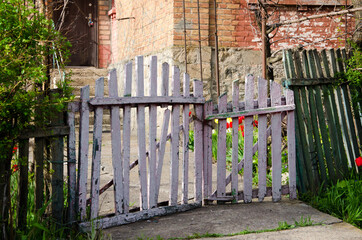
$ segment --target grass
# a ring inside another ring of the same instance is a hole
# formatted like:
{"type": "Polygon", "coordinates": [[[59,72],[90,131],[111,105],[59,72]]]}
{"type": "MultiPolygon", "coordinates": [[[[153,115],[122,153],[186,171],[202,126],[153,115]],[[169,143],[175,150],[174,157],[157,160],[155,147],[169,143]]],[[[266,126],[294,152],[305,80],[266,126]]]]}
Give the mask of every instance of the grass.
{"type": "MultiPolygon", "coordinates": [[[[286,221],[278,223],[278,227],[270,229],[256,230],[248,230],[248,229],[235,233],[226,234],[216,233],[203,233],[205,234],[195,233],[194,234],[184,237],[179,237],[169,238],[169,240],[186,239],[195,239],[213,237],[211,238],[228,237],[257,233],[272,232],[291,229],[298,227],[302,227],[311,226],[321,225],[323,223],[314,223],[309,216],[305,218],[302,215],[299,221],[295,221],[294,224],[288,224],[286,221]]],[[[140,240],[152,240],[155,238],[151,238],[142,236],[137,239],[140,240]]],[[[165,239],[159,236],[158,236],[154,239],[157,240],[162,240],[165,239]]]]}
{"type": "MultiPolygon", "coordinates": [[[[51,199],[45,203],[41,209],[35,211],[35,184],[34,173],[29,173],[28,195],[26,227],[21,230],[17,228],[16,223],[18,203],[17,202],[18,197],[19,175],[19,171],[15,170],[11,176],[11,216],[13,220],[13,227],[15,235],[15,239],[66,239],[89,240],[111,239],[109,237],[104,235],[102,231],[97,229],[92,225],[92,228],[90,232],[80,232],[76,227],[66,224],[58,224],[49,216],[48,207],[51,203],[51,199]]],[[[66,210],[67,198],[67,185],[64,184],[64,207],[66,210]]],[[[15,164],[18,160],[14,160],[15,164]]]]}
{"type": "Polygon", "coordinates": [[[327,213],[353,225],[361,229],[362,229],[362,180],[361,175],[352,174],[350,178],[345,180],[340,180],[335,184],[325,188],[321,188],[317,196],[308,197],[307,202],[311,205],[321,211],[327,213]]]}

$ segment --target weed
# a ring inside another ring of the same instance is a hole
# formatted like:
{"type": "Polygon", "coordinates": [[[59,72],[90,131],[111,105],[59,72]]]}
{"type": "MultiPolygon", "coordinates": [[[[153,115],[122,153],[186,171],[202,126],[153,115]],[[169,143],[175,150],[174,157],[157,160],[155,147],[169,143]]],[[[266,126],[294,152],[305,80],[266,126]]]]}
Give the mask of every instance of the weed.
{"type": "Polygon", "coordinates": [[[332,215],[359,228],[362,228],[362,208],[361,204],[362,200],[362,181],[360,175],[352,175],[351,179],[344,180],[340,180],[334,185],[332,185],[320,191],[317,196],[310,196],[310,200],[308,202],[314,207],[315,207],[321,211],[332,215]]]}
{"type": "MultiPolygon", "coordinates": [[[[169,238],[169,240],[186,239],[212,238],[225,237],[227,237],[257,233],[271,232],[278,231],[292,229],[298,227],[303,227],[320,225],[323,223],[316,223],[315,225],[313,221],[312,221],[310,216],[304,218],[302,215],[299,221],[295,221],[294,224],[288,224],[286,221],[278,223],[278,227],[272,229],[256,230],[251,230],[247,229],[236,233],[225,234],[217,233],[207,233],[209,232],[202,234],[198,233],[194,233],[191,235],[184,237],[179,237],[169,238]]],[[[141,240],[153,240],[153,238],[146,237],[142,235],[136,239],[141,240]]],[[[163,238],[159,236],[157,236],[156,240],[162,240],[163,238]]]]}

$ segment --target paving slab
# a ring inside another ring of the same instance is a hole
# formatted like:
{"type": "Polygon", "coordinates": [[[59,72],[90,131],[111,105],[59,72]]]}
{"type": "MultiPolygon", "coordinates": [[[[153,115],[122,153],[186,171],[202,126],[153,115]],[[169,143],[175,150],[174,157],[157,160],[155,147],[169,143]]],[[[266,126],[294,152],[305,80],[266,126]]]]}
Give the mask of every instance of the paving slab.
{"type": "Polygon", "coordinates": [[[238,203],[240,204],[208,205],[197,209],[182,213],[166,216],[154,218],[148,220],[103,230],[105,234],[109,235],[114,239],[157,239],[158,236],[164,239],[179,237],[184,238],[195,233],[201,234],[210,233],[228,234],[240,232],[246,230],[258,230],[273,229],[278,227],[280,222],[286,221],[289,224],[293,224],[303,218],[308,218],[315,223],[323,223],[323,225],[307,227],[301,227],[290,230],[243,235],[220,238],[218,239],[362,239],[362,231],[332,216],[321,212],[298,200],[291,201],[288,199],[284,199],[280,202],[274,203],[270,199],[266,199],[263,203],[255,202],[248,204],[238,203]]]}

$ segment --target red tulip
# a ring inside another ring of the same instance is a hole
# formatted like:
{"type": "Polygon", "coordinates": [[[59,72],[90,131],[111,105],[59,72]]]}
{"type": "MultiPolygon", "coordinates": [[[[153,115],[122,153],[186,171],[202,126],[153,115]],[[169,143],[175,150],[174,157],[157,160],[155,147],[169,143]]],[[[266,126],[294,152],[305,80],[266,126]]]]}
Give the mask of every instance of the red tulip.
{"type": "Polygon", "coordinates": [[[238,118],[239,125],[243,123],[243,121],[245,118],[245,116],[242,116],[238,118]]]}
{"type": "Polygon", "coordinates": [[[355,159],[356,164],[358,167],[362,166],[362,157],[361,156],[355,159]]]}
{"type": "Polygon", "coordinates": [[[190,110],[189,112],[189,117],[190,117],[192,113],[191,112],[190,110]]]}
{"type": "Polygon", "coordinates": [[[13,170],[13,172],[15,172],[19,170],[19,166],[16,164],[14,164],[12,168],[13,170]]]}
{"type": "Polygon", "coordinates": [[[258,127],[258,121],[256,120],[254,120],[253,125],[254,127],[258,127]]]}
{"type": "Polygon", "coordinates": [[[240,125],[239,127],[239,131],[242,131],[243,133],[244,129],[244,125],[240,125]]]}

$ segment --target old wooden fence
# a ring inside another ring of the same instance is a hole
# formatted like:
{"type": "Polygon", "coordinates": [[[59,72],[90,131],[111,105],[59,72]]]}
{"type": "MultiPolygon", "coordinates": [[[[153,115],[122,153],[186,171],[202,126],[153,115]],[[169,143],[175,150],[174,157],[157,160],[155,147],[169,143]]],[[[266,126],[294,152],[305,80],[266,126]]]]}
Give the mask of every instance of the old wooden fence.
{"type": "Polygon", "coordinates": [[[336,73],[343,72],[346,66],[344,65],[347,55],[344,49],[330,49],[327,54],[326,49],[319,52],[315,50],[303,50],[302,52],[289,50],[283,52],[283,59],[286,76],[285,85],[294,91],[296,110],[296,130],[298,182],[298,187],[301,192],[312,191],[314,192],[318,190],[322,183],[327,184],[332,181],[335,182],[340,179],[349,175],[349,168],[356,169],[354,159],[360,156],[362,135],[360,111],[352,109],[348,83],[337,84],[336,73]]]}
{"type": "MultiPolygon", "coordinates": [[[[32,163],[34,167],[34,187],[35,185],[34,199],[35,211],[44,207],[44,205],[51,207],[51,214],[58,223],[61,223],[66,217],[64,206],[64,195],[63,188],[65,179],[63,175],[64,169],[64,141],[69,132],[69,127],[66,125],[64,113],[53,113],[48,120],[49,125],[41,128],[34,128],[23,131],[19,140],[19,179],[18,190],[17,227],[20,229],[25,229],[27,224],[28,199],[29,187],[29,159],[30,149],[29,145],[30,139],[34,139],[34,150],[32,163]]],[[[75,165],[75,158],[73,162],[68,162],[68,166],[75,165]]],[[[57,90],[52,90],[49,97],[52,97],[57,90]]]]}
{"type": "Polygon", "coordinates": [[[80,103],[71,104],[68,119],[70,128],[69,143],[69,162],[78,162],[78,166],[69,164],[69,174],[70,198],[69,203],[71,220],[75,220],[77,215],[81,216],[81,227],[89,228],[92,223],[104,228],[152,217],[190,209],[201,206],[203,200],[233,201],[242,200],[249,202],[257,196],[261,202],[265,196],[272,196],[274,201],[280,200],[282,194],[289,194],[292,199],[296,198],[296,189],[293,91],[286,90],[286,97],[281,96],[281,87],[275,83],[271,83],[271,99],[268,98],[267,81],[258,79],[258,99],[254,101],[254,77],[250,75],[246,78],[246,93],[245,102],[239,102],[239,85],[237,81],[233,85],[233,105],[228,107],[226,94],[221,96],[216,110],[212,102],[203,100],[203,83],[194,79],[191,94],[189,74],[183,74],[182,93],[181,89],[180,70],[176,67],[172,67],[172,95],[169,97],[169,67],[167,63],[162,64],[162,78],[157,80],[157,58],[153,56],[150,62],[150,93],[145,97],[144,58],[140,56],[135,59],[136,96],[132,96],[132,64],[128,63],[125,68],[125,77],[123,97],[119,97],[116,70],[111,70],[109,78],[109,97],[105,97],[103,93],[104,83],[103,78],[97,79],[95,98],[89,99],[89,86],[82,87],[80,103]],[[100,162],[102,150],[102,121],[104,108],[110,108],[111,116],[112,159],[114,178],[107,186],[114,185],[114,215],[99,219],[99,196],[104,190],[100,185],[100,162]],[[236,124],[239,116],[245,116],[245,125],[244,154],[243,159],[238,159],[238,124],[233,125],[233,146],[232,169],[230,175],[226,177],[226,118],[231,117],[236,124]],[[281,186],[281,150],[282,132],[281,121],[287,116],[289,175],[289,186],[281,186]],[[211,122],[215,119],[219,120],[218,128],[217,185],[213,190],[211,148],[213,143],[211,136],[212,131],[211,122]],[[131,108],[136,109],[138,160],[130,164],[131,108]],[[162,171],[170,171],[169,200],[161,205],[158,199],[162,171]],[[140,199],[138,211],[131,210],[129,191],[131,181],[136,181],[140,186],[140,199]],[[267,140],[271,135],[272,181],[272,188],[266,186],[267,156],[267,140]],[[89,128],[90,111],[94,111],[93,148],[90,167],[88,164],[89,128]],[[258,189],[253,189],[252,183],[253,165],[253,155],[258,151],[259,183],[258,189]],[[80,118],[78,160],[76,158],[76,143],[74,118],[76,111],[80,111],[80,118]],[[194,130],[194,166],[190,166],[189,129],[194,130]],[[253,120],[257,115],[259,122],[258,141],[253,147],[253,120]],[[157,136],[157,113],[162,110],[163,122],[158,141],[157,136]],[[139,179],[130,179],[130,169],[138,165],[139,179]],[[167,140],[170,140],[170,158],[165,160],[165,148],[167,140]],[[194,182],[193,193],[188,192],[190,179],[194,182]],[[190,126],[190,107],[194,110],[193,123],[190,126]],[[166,160],[170,162],[170,170],[162,168],[166,160]],[[244,187],[238,186],[238,179],[243,178],[244,187]],[[231,183],[231,192],[226,194],[226,186],[231,183]],[[157,85],[161,83],[161,94],[157,95],[157,85]],[[147,115],[149,123],[148,132],[145,124],[147,115]],[[237,173],[244,168],[243,176],[237,173]],[[88,176],[88,170],[91,166],[91,176],[88,176]],[[271,115],[271,124],[267,119],[271,115]],[[86,185],[90,181],[90,190],[86,185]],[[190,168],[194,169],[191,177],[190,168]],[[169,124],[172,128],[168,134],[169,124]],[[90,205],[89,214],[86,208],[90,205]],[[181,191],[181,197],[177,196],[181,191]]]}

